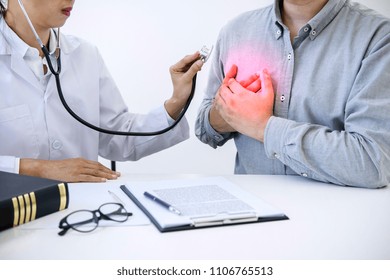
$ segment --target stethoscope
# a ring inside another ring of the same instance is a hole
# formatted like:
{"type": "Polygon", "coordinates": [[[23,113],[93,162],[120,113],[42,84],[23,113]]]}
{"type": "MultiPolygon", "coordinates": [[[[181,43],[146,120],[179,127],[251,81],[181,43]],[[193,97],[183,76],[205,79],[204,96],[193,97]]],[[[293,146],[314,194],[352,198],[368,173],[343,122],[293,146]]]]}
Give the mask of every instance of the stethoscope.
{"type": "MultiPolygon", "coordinates": [[[[51,54],[40,38],[35,29],[27,13],[21,0],[18,0],[21,9],[34,35],[42,50],[47,61],[47,63],[51,73],[54,75],[57,89],[60,100],[64,107],[71,116],[84,125],[96,131],[103,133],[112,135],[133,136],[153,136],[162,134],[167,132],[175,127],[180,121],[184,116],[187,110],[190,105],[193,98],[195,92],[196,84],[197,74],[193,77],[192,84],[191,92],[187,101],[183,109],[176,120],[170,125],[162,130],[150,132],[140,132],[122,131],[118,131],[108,130],[94,125],[88,122],[75,113],[70,107],[67,103],[64,97],[62,90],[60,78],[61,68],[61,61],[60,38],[60,28],[58,28],[57,33],[57,43],[55,52],[51,54]],[[55,71],[50,56],[55,53],[57,64],[57,68],[55,71]]],[[[205,46],[200,50],[200,59],[204,62],[206,62],[211,54],[213,48],[211,47],[210,49],[205,46]]]]}

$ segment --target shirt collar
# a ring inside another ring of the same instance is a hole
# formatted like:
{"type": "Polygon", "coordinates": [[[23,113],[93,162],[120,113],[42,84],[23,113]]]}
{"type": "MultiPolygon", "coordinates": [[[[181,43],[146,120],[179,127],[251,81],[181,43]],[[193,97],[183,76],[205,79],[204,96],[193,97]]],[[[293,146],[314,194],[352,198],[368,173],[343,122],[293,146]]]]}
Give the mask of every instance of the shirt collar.
{"type": "Polygon", "coordinates": [[[274,0],[273,11],[272,15],[273,19],[272,19],[275,24],[274,35],[275,33],[275,39],[279,39],[282,35],[284,29],[284,25],[282,21],[280,6],[280,1],[282,0],[274,0]]]}
{"type": "Polygon", "coordinates": [[[312,18],[308,23],[310,26],[312,30],[310,34],[310,37],[313,41],[321,32],[335,17],[340,11],[345,4],[347,0],[329,0],[328,2],[319,13],[312,18]]]}
{"type": "Polygon", "coordinates": [[[7,24],[4,18],[2,16],[0,19],[0,30],[3,35],[4,39],[7,43],[8,47],[7,49],[7,53],[11,53],[11,52],[19,54],[23,57],[26,53],[28,48],[28,45],[21,40],[16,34],[7,24]]]}
{"type": "MultiPolygon", "coordinates": [[[[348,0],[329,0],[325,6],[308,22],[306,26],[309,26],[311,29],[310,37],[313,41],[321,32],[334,18],[337,15],[348,0]]],[[[282,36],[283,30],[285,26],[282,21],[281,11],[280,7],[283,0],[274,0],[274,5],[273,7],[274,11],[273,16],[273,20],[275,24],[275,38],[278,39],[282,36]]]]}

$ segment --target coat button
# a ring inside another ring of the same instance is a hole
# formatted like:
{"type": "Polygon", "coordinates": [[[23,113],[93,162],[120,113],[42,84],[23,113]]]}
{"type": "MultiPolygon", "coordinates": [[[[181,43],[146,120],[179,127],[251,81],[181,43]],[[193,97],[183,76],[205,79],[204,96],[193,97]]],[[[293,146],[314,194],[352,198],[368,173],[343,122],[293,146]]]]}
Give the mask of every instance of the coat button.
{"type": "Polygon", "coordinates": [[[53,140],[52,147],[54,150],[60,150],[62,147],[62,142],[59,140],[55,140],[54,142],[53,140]]]}

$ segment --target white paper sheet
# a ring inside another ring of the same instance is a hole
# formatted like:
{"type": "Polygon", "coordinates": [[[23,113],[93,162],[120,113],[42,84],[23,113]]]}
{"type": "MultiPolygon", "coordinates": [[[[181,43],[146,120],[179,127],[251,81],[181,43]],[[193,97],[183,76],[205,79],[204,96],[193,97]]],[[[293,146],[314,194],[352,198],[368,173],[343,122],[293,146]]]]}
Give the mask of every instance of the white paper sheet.
{"type": "Polygon", "coordinates": [[[128,182],[126,185],[131,192],[159,223],[162,228],[173,227],[183,225],[195,225],[197,220],[204,222],[208,221],[231,220],[246,219],[260,217],[265,218],[279,216],[284,216],[284,213],[253,195],[240,188],[236,185],[222,177],[208,177],[197,179],[144,182],[128,182]],[[178,215],[170,211],[143,194],[146,191],[167,202],[182,212],[182,215],[178,215]]]}

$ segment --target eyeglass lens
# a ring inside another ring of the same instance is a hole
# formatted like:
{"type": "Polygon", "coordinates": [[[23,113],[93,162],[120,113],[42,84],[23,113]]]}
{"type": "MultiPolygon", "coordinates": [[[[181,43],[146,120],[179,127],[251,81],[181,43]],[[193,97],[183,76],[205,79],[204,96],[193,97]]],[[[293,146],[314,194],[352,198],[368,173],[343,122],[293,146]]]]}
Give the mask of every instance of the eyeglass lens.
{"type": "Polygon", "coordinates": [[[94,230],[98,225],[98,219],[94,212],[86,210],[81,210],[72,213],[67,217],[66,221],[69,225],[72,228],[78,231],[84,232],[88,232],[94,230]]]}
{"type": "Polygon", "coordinates": [[[128,218],[127,212],[124,207],[120,204],[106,203],[108,204],[103,204],[98,210],[102,216],[103,219],[107,219],[119,222],[123,222],[127,220],[128,218]]]}

